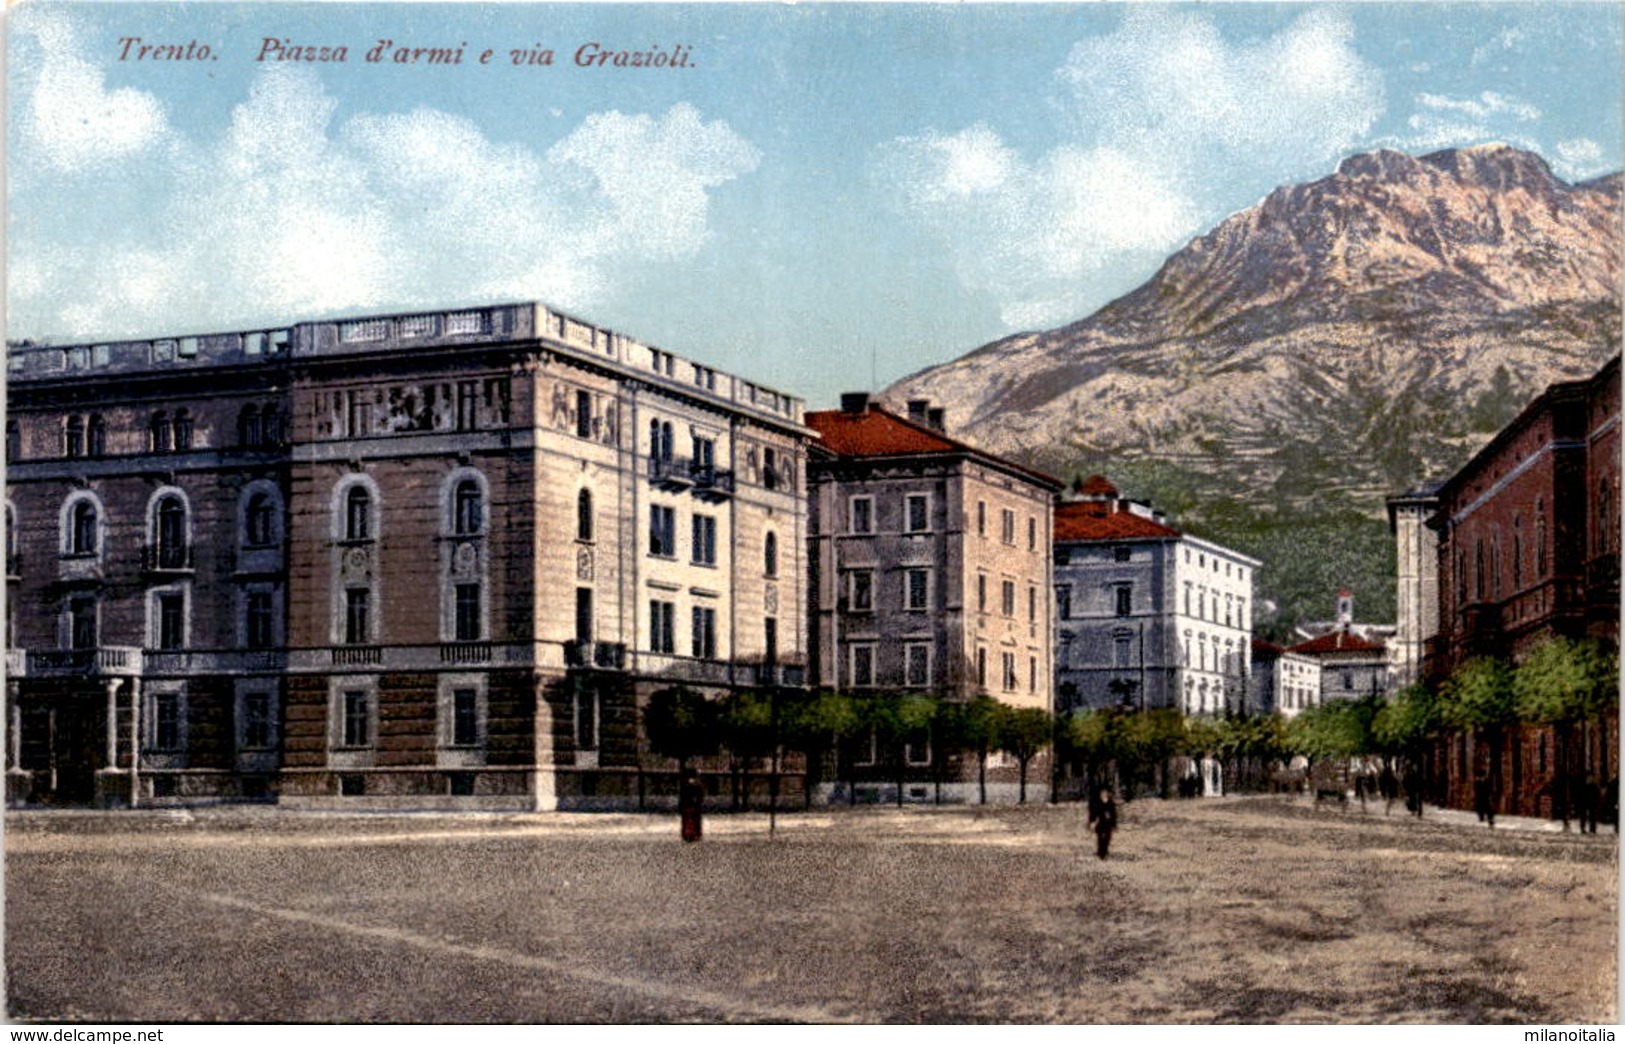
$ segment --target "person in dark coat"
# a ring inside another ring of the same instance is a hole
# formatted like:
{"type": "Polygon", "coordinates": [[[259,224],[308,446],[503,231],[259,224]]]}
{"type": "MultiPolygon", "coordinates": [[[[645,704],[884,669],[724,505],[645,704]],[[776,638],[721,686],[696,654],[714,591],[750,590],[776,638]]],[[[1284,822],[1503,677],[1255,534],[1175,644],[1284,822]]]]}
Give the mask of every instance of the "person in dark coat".
{"type": "Polygon", "coordinates": [[[1480,822],[1486,822],[1490,828],[1494,828],[1494,807],[1490,781],[1487,776],[1479,776],[1474,783],[1474,798],[1475,810],[1480,822]]]}
{"type": "Polygon", "coordinates": [[[1103,787],[1099,792],[1096,800],[1091,803],[1089,825],[1096,835],[1097,841],[1097,857],[1103,860],[1107,857],[1112,835],[1117,825],[1117,809],[1111,790],[1103,787]]]}
{"type": "Polygon", "coordinates": [[[681,837],[684,842],[696,842],[702,839],[702,812],[704,796],[704,790],[697,774],[690,772],[685,777],[680,785],[679,798],[679,809],[681,820],[681,837]]]}
{"type": "Polygon", "coordinates": [[[1391,807],[1399,792],[1399,781],[1390,764],[1385,761],[1378,776],[1378,789],[1385,802],[1385,815],[1391,814],[1391,807]]]}
{"type": "Polygon", "coordinates": [[[1403,779],[1403,786],[1405,793],[1407,810],[1419,818],[1423,815],[1422,781],[1420,772],[1413,766],[1407,764],[1403,779]]]}

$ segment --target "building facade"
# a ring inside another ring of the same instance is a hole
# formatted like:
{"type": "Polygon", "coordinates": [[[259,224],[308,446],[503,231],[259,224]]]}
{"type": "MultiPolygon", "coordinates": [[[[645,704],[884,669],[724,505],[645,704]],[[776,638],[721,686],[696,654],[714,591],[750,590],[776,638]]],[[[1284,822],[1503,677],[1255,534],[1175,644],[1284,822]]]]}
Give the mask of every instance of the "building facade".
{"type": "Polygon", "coordinates": [[[1170,527],[1159,511],[1125,498],[1102,476],[1076,484],[1068,500],[1056,508],[1055,577],[1057,604],[1056,666],[1059,710],[1128,707],[1138,709],[1175,708],[1186,714],[1254,713],[1263,709],[1251,679],[1253,583],[1259,561],[1170,527]]]}
{"type": "Polygon", "coordinates": [[[650,755],[638,724],[641,704],[658,688],[682,683],[708,691],[797,681],[804,654],[805,443],[800,401],[533,303],[434,313],[299,323],[285,328],[70,347],[13,345],[10,360],[7,486],[11,801],[147,802],[273,797],[288,803],[526,808],[629,801],[666,762],[650,755]]]}
{"type": "Polygon", "coordinates": [[[1394,685],[1399,689],[1421,680],[1426,640],[1438,631],[1439,612],[1438,593],[1438,534],[1426,524],[1437,509],[1437,482],[1387,499],[1387,506],[1390,530],[1396,541],[1396,603],[1397,619],[1394,634],[1387,642],[1394,685]]]}
{"type": "MultiPolygon", "coordinates": [[[[1594,638],[1617,650],[1619,633],[1620,449],[1620,357],[1616,357],[1590,378],[1552,385],[1437,490],[1437,508],[1427,523],[1437,535],[1438,628],[1426,643],[1422,673],[1436,686],[1467,660],[1483,655],[1518,665],[1535,647],[1554,637],[1594,638]]],[[[1471,808],[1475,778],[1493,778],[1499,810],[1513,814],[1552,815],[1560,807],[1558,738],[1549,727],[1521,726],[1503,731],[1499,745],[1475,743],[1473,735],[1454,733],[1434,752],[1434,799],[1471,808]]],[[[1602,781],[1618,778],[1618,712],[1584,731],[1585,762],[1602,781]]]]}
{"type": "MultiPolygon", "coordinates": [[[[946,436],[941,413],[922,400],[911,401],[904,415],[856,393],[843,395],[841,410],[808,413],[806,423],[819,434],[809,459],[810,683],[852,694],[907,691],[961,700],[982,692],[1010,706],[1052,710],[1052,593],[1050,571],[1053,499],[1060,482],[946,436]]],[[[932,765],[927,751],[914,748],[911,766],[923,773],[932,765]]],[[[1046,792],[1048,772],[1033,771],[1032,795],[1046,792]]],[[[966,795],[962,767],[955,765],[954,798],[966,795]]],[[[1007,772],[995,784],[1008,789],[1007,772]]],[[[860,767],[876,760],[859,756],[860,767]]]]}

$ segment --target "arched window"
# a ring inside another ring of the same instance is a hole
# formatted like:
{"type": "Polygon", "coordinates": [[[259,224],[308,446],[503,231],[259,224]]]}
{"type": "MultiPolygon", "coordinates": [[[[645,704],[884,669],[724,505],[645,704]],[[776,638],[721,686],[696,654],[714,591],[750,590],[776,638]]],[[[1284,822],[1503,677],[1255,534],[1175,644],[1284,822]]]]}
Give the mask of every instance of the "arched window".
{"type": "Polygon", "coordinates": [[[1475,543],[1475,596],[1477,601],[1482,602],[1486,594],[1486,583],[1487,577],[1484,542],[1481,537],[1475,543]]]}
{"type": "Polygon", "coordinates": [[[777,576],[778,570],[778,544],[776,534],[768,531],[764,540],[764,571],[767,576],[772,577],[777,576]]]}
{"type": "Polygon", "coordinates": [[[345,536],[347,540],[363,541],[372,539],[371,508],[371,496],[365,487],[356,484],[348,491],[345,501],[345,536]]]}
{"type": "Polygon", "coordinates": [[[164,411],[156,411],[150,419],[150,448],[152,452],[159,453],[169,452],[171,448],[171,428],[168,414],[164,411]]]}
{"type": "Polygon", "coordinates": [[[68,550],[70,554],[85,556],[94,555],[99,551],[97,506],[91,500],[79,500],[71,511],[68,550]]]}
{"type": "Polygon", "coordinates": [[[187,410],[181,409],[176,412],[174,422],[174,442],[176,450],[189,450],[192,445],[192,437],[193,433],[192,420],[187,410]]]}
{"type": "Polygon", "coordinates": [[[268,446],[275,446],[280,445],[283,439],[282,428],[282,418],[275,406],[267,404],[262,410],[260,416],[261,436],[262,444],[268,446]]]}
{"type": "Polygon", "coordinates": [[[1546,522],[1543,499],[1537,498],[1535,509],[1535,538],[1536,568],[1535,574],[1537,579],[1546,577],[1548,570],[1548,552],[1546,536],[1546,522]]]}
{"type": "Polygon", "coordinates": [[[159,499],[154,516],[155,524],[154,541],[159,568],[184,568],[187,551],[186,516],[185,505],[179,496],[167,495],[159,499]]]}
{"type": "Polygon", "coordinates": [[[1608,549],[1610,542],[1610,491],[1608,481],[1606,477],[1600,480],[1597,493],[1598,503],[1598,525],[1596,537],[1596,552],[1601,553],[1608,549]]]}
{"type": "Polygon", "coordinates": [[[577,539],[583,541],[590,541],[594,539],[593,501],[591,491],[583,488],[578,494],[577,503],[577,539]]]}
{"type": "Polygon", "coordinates": [[[1515,515],[1512,524],[1511,563],[1511,578],[1514,592],[1521,590],[1523,581],[1523,549],[1521,516],[1515,515]]]}
{"type": "Polygon", "coordinates": [[[104,456],[106,451],[106,431],[103,419],[100,414],[92,414],[89,420],[88,429],[88,456],[95,458],[104,456]]]}
{"type": "Polygon", "coordinates": [[[456,485],[453,496],[453,531],[459,535],[474,535],[483,531],[483,498],[479,484],[472,479],[465,479],[456,485]]]}
{"type": "Polygon", "coordinates": [[[247,447],[256,447],[261,445],[263,437],[260,412],[257,405],[249,404],[240,411],[238,423],[240,445],[247,447]]]}
{"type": "Polygon", "coordinates": [[[275,541],[274,505],[271,497],[264,492],[251,494],[245,509],[245,541],[248,546],[261,547],[272,545],[275,541]]]}
{"type": "Polygon", "coordinates": [[[65,456],[72,458],[77,458],[84,455],[84,433],[83,418],[75,414],[67,419],[65,433],[65,456]]]}

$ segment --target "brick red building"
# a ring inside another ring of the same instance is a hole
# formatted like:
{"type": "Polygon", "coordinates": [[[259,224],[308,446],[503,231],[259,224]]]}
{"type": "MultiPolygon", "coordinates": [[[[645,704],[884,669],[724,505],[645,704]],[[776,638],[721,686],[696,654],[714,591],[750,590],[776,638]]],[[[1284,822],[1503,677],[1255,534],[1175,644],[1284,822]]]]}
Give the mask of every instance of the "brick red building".
{"type": "MultiPolygon", "coordinates": [[[[1589,379],[1552,385],[1435,493],[1438,506],[1429,524],[1438,534],[1438,633],[1428,640],[1423,672],[1436,685],[1468,658],[1498,656],[1517,664],[1539,643],[1554,636],[1592,637],[1617,645],[1619,630],[1620,454],[1620,360],[1618,356],[1589,379]]],[[[1474,746],[1470,736],[1452,736],[1434,775],[1441,800],[1471,808],[1473,779],[1493,770],[1501,782],[1503,812],[1549,815],[1555,766],[1550,730],[1525,727],[1511,731],[1498,752],[1474,746]]],[[[1587,736],[1595,762],[1618,776],[1617,713],[1602,731],[1587,736]]]]}

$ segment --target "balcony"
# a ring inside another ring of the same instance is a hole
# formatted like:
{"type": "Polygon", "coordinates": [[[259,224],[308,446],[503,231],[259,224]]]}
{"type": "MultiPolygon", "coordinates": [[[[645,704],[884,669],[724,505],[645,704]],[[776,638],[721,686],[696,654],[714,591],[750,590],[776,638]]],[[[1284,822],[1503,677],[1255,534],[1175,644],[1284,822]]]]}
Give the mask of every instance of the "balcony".
{"type": "Polygon", "coordinates": [[[804,666],[791,664],[760,664],[753,667],[755,677],[754,683],[757,687],[768,688],[797,688],[804,687],[806,683],[806,671],[804,666]]]}
{"type": "Polygon", "coordinates": [[[342,646],[330,648],[330,659],[333,666],[355,666],[378,665],[383,662],[383,648],[378,646],[342,646]]]}
{"type": "Polygon", "coordinates": [[[133,647],[102,646],[82,649],[29,651],[27,655],[26,673],[30,677],[75,677],[139,675],[143,669],[143,650],[133,647]]]}
{"type": "Polygon", "coordinates": [[[193,549],[190,545],[144,545],[142,549],[142,569],[146,574],[190,574],[195,571],[193,549]]]}
{"type": "Polygon", "coordinates": [[[691,462],[687,457],[671,458],[653,456],[648,459],[648,476],[656,487],[666,491],[677,492],[688,489],[694,485],[691,462]]]}
{"type": "Polygon", "coordinates": [[[622,643],[611,643],[586,640],[576,640],[564,643],[565,663],[569,668],[620,671],[626,670],[626,646],[622,643]]]}
{"type": "MultiPolygon", "coordinates": [[[[712,660],[649,652],[637,652],[636,657],[636,672],[641,675],[671,681],[724,685],[733,683],[736,678],[736,666],[728,661],[712,660]]],[[[745,677],[742,664],[737,670],[740,680],[745,677]]]]}
{"type": "Polygon", "coordinates": [[[439,657],[442,664],[489,664],[492,659],[492,644],[488,642],[448,642],[440,644],[439,657]]]}
{"type": "Polygon", "coordinates": [[[729,470],[695,464],[691,469],[694,496],[702,500],[716,502],[727,500],[734,495],[734,473],[729,470]]]}

